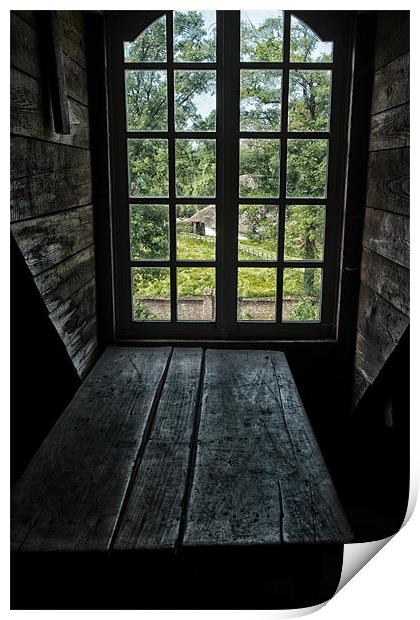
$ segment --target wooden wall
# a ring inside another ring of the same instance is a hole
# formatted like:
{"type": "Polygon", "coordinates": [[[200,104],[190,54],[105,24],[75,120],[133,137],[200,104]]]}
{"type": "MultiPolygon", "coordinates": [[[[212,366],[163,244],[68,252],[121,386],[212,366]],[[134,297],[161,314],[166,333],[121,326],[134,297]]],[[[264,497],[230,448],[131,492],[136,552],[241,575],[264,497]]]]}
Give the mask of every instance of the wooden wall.
{"type": "Polygon", "coordinates": [[[354,379],[354,404],[356,405],[376,379],[409,325],[409,12],[378,12],[376,32],[374,60],[374,79],[372,99],[368,165],[359,296],[354,379]]]}
{"type": "Polygon", "coordinates": [[[11,15],[11,223],[12,233],[44,301],[48,313],[80,377],[84,377],[94,361],[97,349],[92,189],[91,161],[89,135],[86,58],[83,15],[76,11],[59,11],[71,131],[68,135],[57,134],[53,128],[52,114],[42,53],[39,12],[34,11],[13,11],[11,15]]]}

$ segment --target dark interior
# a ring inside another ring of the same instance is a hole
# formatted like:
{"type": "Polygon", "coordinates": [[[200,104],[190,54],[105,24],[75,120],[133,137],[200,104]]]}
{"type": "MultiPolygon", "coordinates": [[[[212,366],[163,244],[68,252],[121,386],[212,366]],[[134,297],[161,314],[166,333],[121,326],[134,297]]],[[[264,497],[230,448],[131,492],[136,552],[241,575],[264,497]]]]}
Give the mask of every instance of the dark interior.
{"type": "MultiPolygon", "coordinates": [[[[351,25],[351,47],[353,56],[352,97],[349,112],[349,148],[339,305],[336,338],[308,340],[285,339],[259,345],[258,338],[248,343],[182,339],[178,346],[200,345],[206,348],[267,348],[284,351],[309,418],[357,542],[382,539],[398,531],[405,517],[409,485],[409,86],[409,11],[354,11],[345,13],[351,25]]],[[[110,224],[113,205],[108,172],[106,49],[107,24],[113,12],[57,11],[60,23],[71,133],[60,133],[54,125],[54,92],[43,32],[52,17],[41,11],[11,11],[11,361],[11,480],[13,486],[102,353],[111,344],[122,341],[115,333],[110,224]]],[[[123,582],[123,566],[136,566],[133,556],[96,560],[94,556],[84,557],[76,581],[85,584],[93,567],[100,572],[88,593],[82,584],[72,600],[56,575],[79,566],[76,554],[52,559],[43,553],[23,561],[15,558],[11,600],[16,608],[47,607],[142,608],[129,581],[123,582]],[[30,576],[43,566],[54,584],[48,596],[30,576]]],[[[316,584],[309,575],[311,566],[321,562],[333,565],[341,563],[342,548],[320,546],[316,551],[298,550],[283,561],[312,586],[298,600],[284,587],[282,598],[271,597],[269,569],[261,572],[252,596],[246,587],[248,576],[245,569],[227,588],[231,562],[274,565],[269,552],[255,549],[243,561],[227,548],[216,595],[197,584],[197,575],[190,575],[197,592],[188,605],[260,607],[257,592],[267,590],[267,607],[315,604],[334,592],[337,582],[316,584]]],[[[149,591],[142,606],[152,609],[161,595],[153,578],[158,572],[167,571],[166,583],[180,567],[164,556],[151,556],[140,566],[149,591]]],[[[181,576],[175,579],[162,606],[184,607],[181,576]]],[[[206,556],[198,555],[193,560],[211,582],[212,551],[206,556]]],[[[279,579],[286,583],[291,574],[282,568],[279,579]]]]}

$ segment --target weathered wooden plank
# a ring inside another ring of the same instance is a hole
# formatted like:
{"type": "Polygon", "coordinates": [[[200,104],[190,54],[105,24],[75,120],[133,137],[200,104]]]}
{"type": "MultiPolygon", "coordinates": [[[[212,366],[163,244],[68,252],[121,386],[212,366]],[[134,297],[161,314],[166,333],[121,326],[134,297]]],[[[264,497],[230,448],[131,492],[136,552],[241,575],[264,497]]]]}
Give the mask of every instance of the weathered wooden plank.
{"type": "MultiPolygon", "coordinates": [[[[70,356],[77,371],[81,371],[80,352],[84,350],[86,345],[90,342],[93,347],[97,346],[96,327],[96,299],[95,281],[92,279],[59,306],[50,315],[51,320],[54,325],[70,356]],[[92,319],[95,319],[93,324],[92,319]]],[[[84,352],[81,359],[84,360],[84,352]]]]}
{"type": "Polygon", "coordinates": [[[408,147],[410,142],[410,134],[409,103],[404,105],[382,112],[371,117],[371,123],[369,141],[369,150],[373,151],[397,148],[408,147]]]}
{"type": "Polygon", "coordinates": [[[398,343],[409,324],[409,318],[368,286],[361,284],[359,297],[358,318],[358,331],[356,341],[356,354],[355,365],[367,380],[371,383],[376,379],[383,365],[398,343]]]}
{"type": "Polygon", "coordinates": [[[363,235],[363,246],[391,260],[404,267],[409,268],[409,218],[393,213],[367,208],[365,211],[365,217],[363,235]]]}
{"type": "Polygon", "coordinates": [[[64,62],[65,76],[68,95],[75,99],[83,105],[88,105],[88,97],[87,74],[86,70],[83,68],[71,58],[65,55],[64,58],[64,62]]]}
{"type": "Polygon", "coordinates": [[[399,310],[408,316],[410,308],[409,274],[409,270],[383,257],[375,252],[363,249],[361,265],[361,280],[365,285],[369,286],[393,305],[399,310]]]}
{"type": "Polygon", "coordinates": [[[58,11],[63,40],[63,50],[66,55],[69,56],[82,67],[86,68],[85,38],[84,29],[84,21],[81,11],[58,11]]]}
{"type": "MultiPolygon", "coordinates": [[[[302,459],[298,451],[303,442],[295,446],[287,425],[278,384],[269,351],[236,351],[208,350],[206,354],[201,419],[198,434],[196,461],[184,541],[185,545],[220,544],[257,544],[342,539],[343,532],[338,533],[341,514],[336,515],[336,529],[328,528],[330,513],[324,517],[318,514],[330,506],[328,498],[330,487],[322,475],[320,482],[324,504],[314,506],[312,497],[315,493],[305,477],[301,461],[311,455],[313,465],[320,462],[320,456],[307,433],[302,440],[306,445],[302,459]]],[[[295,413],[297,417],[303,414],[302,408],[295,413]]]]}
{"type": "Polygon", "coordinates": [[[284,518],[283,522],[284,542],[302,542],[301,532],[304,533],[303,541],[314,542],[352,541],[352,533],[345,516],[326,465],[302,403],[295,383],[284,353],[271,351],[270,355],[277,382],[285,424],[292,443],[296,458],[297,468],[290,477],[288,484],[282,483],[284,518]],[[302,498],[307,496],[307,508],[305,512],[302,506],[302,498]]]}
{"type": "Polygon", "coordinates": [[[87,107],[70,98],[68,99],[71,134],[65,135],[56,133],[53,128],[51,106],[49,101],[44,95],[41,82],[13,68],[11,68],[11,133],[13,134],[76,146],[83,148],[89,148],[89,120],[87,107]]]}
{"type": "Polygon", "coordinates": [[[355,367],[354,370],[353,386],[352,401],[353,407],[356,407],[370,386],[370,384],[366,377],[363,375],[357,367],[355,367]]]}
{"type": "Polygon", "coordinates": [[[12,496],[12,548],[27,550],[107,550],[127,489],[136,457],[158,385],[162,379],[170,350],[166,348],[137,349],[110,347],[101,358],[47,438],[14,489],[12,496]]]}
{"type": "Polygon", "coordinates": [[[35,282],[46,306],[48,312],[52,312],[68,300],[84,285],[95,277],[94,246],[92,245],[67,259],[59,264],[54,266],[35,277],[35,282]]]}
{"type": "Polygon", "coordinates": [[[17,15],[24,20],[25,20],[25,22],[34,27],[38,27],[38,17],[39,11],[33,10],[14,10],[11,12],[17,15]]]}
{"type": "Polygon", "coordinates": [[[405,149],[393,149],[373,152],[369,154],[367,181],[367,206],[393,212],[399,213],[403,215],[409,215],[409,200],[410,150],[405,149]]]}
{"type": "Polygon", "coordinates": [[[90,152],[85,149],[79,149],[58,144],[44,142],[16,136],[11,136],[11,221],[16,221],[91,203],[92,197],[91,163],[90,152]]]}
{"type": "Polygon", "coordinates": [[[203,353],[201,349],[187,348],[175,348],[173,354],[157,411],[154,425],[138,470],[134,478],[129,499],[123,515],[115,545],[115,549],[174,548],[179,534],[183,498],[186,488],[186,480],[199,387],[201,365],[203,353]]]}
{"type": "Polygon", "coordinates": [[[35,78],[40,78],[39,48],[38,31],[32,27],[29,23],[19,16],[11,12],[10,51],[10,57],[11,65],[16,68],[27,73],[35,78]]]}
{"type": "Polygon", "coordinates": [[[37,275],[43,271],[64,260],[89,246],[93,243],[93,207],[90,205],[63,212],[13,223],[11,229],[18,246],[24,257],[33,276],[37,275]]]}
{"type": "Polygon", "coordinates": [[[377,14],[377,21],[375,45],[375,60],[374,58],[375,70],[385,65],[409,50],[410,40],[410,20],[409,11],[379,11],[377,14]]]}
{"type": "Polygon", "coordinates": [[[409,53],[406,53],[380,69],[375,74],[374,79],[372,99],[371,113],[375,114],[386,110],[409,102],[410,91],[409,84],[409,53]]]}

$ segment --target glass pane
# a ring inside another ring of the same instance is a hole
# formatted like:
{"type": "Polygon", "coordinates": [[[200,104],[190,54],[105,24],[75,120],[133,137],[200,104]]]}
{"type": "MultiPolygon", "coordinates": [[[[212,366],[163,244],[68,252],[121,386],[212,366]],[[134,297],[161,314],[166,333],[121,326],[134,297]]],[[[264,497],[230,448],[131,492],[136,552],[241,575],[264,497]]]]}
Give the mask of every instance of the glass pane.
{"type": "Polygon", "coordinates": [[[322,268],[284,268],[283,296],[283,304],[282,317],[283,321],[319,321],[321,308],[321,292],[322,268]]]}
{"type": "Polygon", "coordinates": [[[216,192],[216,140],[197,140],[177,139],[175,145],[176,157],[175,161],[176,183],[176,195],[182,197],[214,197],[216,192]]]}
{"type": "Polygon", "coordinates": [[[168,142],[164,139],[128,139],[129,195],[133,197],[163,197],[168,196],[168,142]]]}
{"type": "Polygon", "coordinates": [[[274,205],[240,205],[239,210],[238,233],[238,260],[277,260],[278,226],[278,207],[274,205]]]}
{"type": "Polygon", "coordinates": [[[132,42],[124,42],[124,62],[165,62],[167,57],[166,52],[166,16],[162,16],[155,21],[150,25],[132,42]]]}
{"type": "Polygon", "coordinates": [[[240,196],[245,197],[277,197],[279,194],[279,175],[280,153],[280,140],[256,139],[240,139],[240,171],[239,186],[240,196]]]}
{"type": "Polygon", "coordinates": [[[274,321],[276,317],[276,278],[277,270],[274,268],[250,268],[238,268],[237,311],[237,317],[239,321],[245,321],[249,320],[260,321],[274,321]]]}
{"type": "Polygon", "coordinates": [[[285,260],[322,260],[324,251],[325,206],[319,205],[288,205],[286,208],[285,231],[285,239],[284,256],[285,260]]]}
{"type": "Polygon", "coordinates": [[[214,321],[215,317],[215,268],[210,268],[193,267],[191,268],[177,268],[177,318],[181,321],[214,321]]]}
{"type": "Polygon", "coordinates": [[[146,130],[150,131],[157,130],[167,130],[167,72],[156,70],[126,70],[125,75],[126,101],[127,121],[127,129],[138,131],[146,130]]]}
{"type": "Polygon", "coordinates": [[[186,71],[180,70],[174,72],[175,108],[175,129],[178,131],[216,131],[216,71],[186,71]]]}
{"type": "Polygon", "coordinates": [[[333,42],[323,42],[317,34],[301,21],[292,15],[291,20],[290,47],[290,62],[332,62],[333,58],[333,42]]]}
{"type": "Polygon", "coordinates": [[[331,70],[320,71],[290,70],[290,76],[288,121],[288,125],[289,131],[329,131],[330,109],[331,81],[331,70]]]}
{"type": "Polygon", "coordinates": [[[216,11],[174,11],[174,62],[216,62],[216,11]]]}
{"type": "Polygon", "coordinates": [[[164,267],[133,267],[132,272],[133,317],[133,320],[160,320],[169,321],[171,313],[170,304],[170,272],[169,268],[164,267]]]}
{"type": "Polygon", "coordinates": [[[293,139],[288,141],[287,152],[287,166],[286,193],[288,197],[305,197],[322,198],[326,197],[327,182],[328,140],[324,139],[293,139]]]}
{"type": "Polygon", "coordinates": [[[200,205],[177,205],[176,210],[176,232],[177,242],[176,255],[178,260],[215,260],[216,236],[216,209],[215,205],[209,205],[204,207],[200,205]]]}
{"type": "Polygon", "coordinates": [[[165,205],[130,205],[130,227],[131,257],[134,260],[149,259],[169,259],[169,206],[165,205]]]}
{"type": "Polygon", "coordinates": [[[280,131],[281,123],[281,88],[282,72],[274,70],[241,70],[240,99],[240,127],[241,131],[280,131]]]}
{"type": "Polygon", "coordinates": [[[266,11],[241,11],[241,24],[240,28],[241,50],[241,61],[246,62],[281,62],[283,57],[283,11],[266,11]]]}

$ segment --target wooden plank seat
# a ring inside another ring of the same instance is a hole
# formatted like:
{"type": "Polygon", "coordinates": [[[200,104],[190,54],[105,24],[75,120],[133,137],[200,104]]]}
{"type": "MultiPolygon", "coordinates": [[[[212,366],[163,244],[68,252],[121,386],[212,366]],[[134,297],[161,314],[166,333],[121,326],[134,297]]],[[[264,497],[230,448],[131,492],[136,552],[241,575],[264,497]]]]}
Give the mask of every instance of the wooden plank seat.
{"type": "Polygon", "coordinates": [[[12,492],[12,550],[17,551],[61,551],[164,550],[225,545],[284,545],[288,543],[338,543],[351,541],[352,535],[301,401],[284,353],[264,350],[204,350],[196,348],[153,347],[149,348],[109,347],[95,366],[32,460],[12,492]]]}

